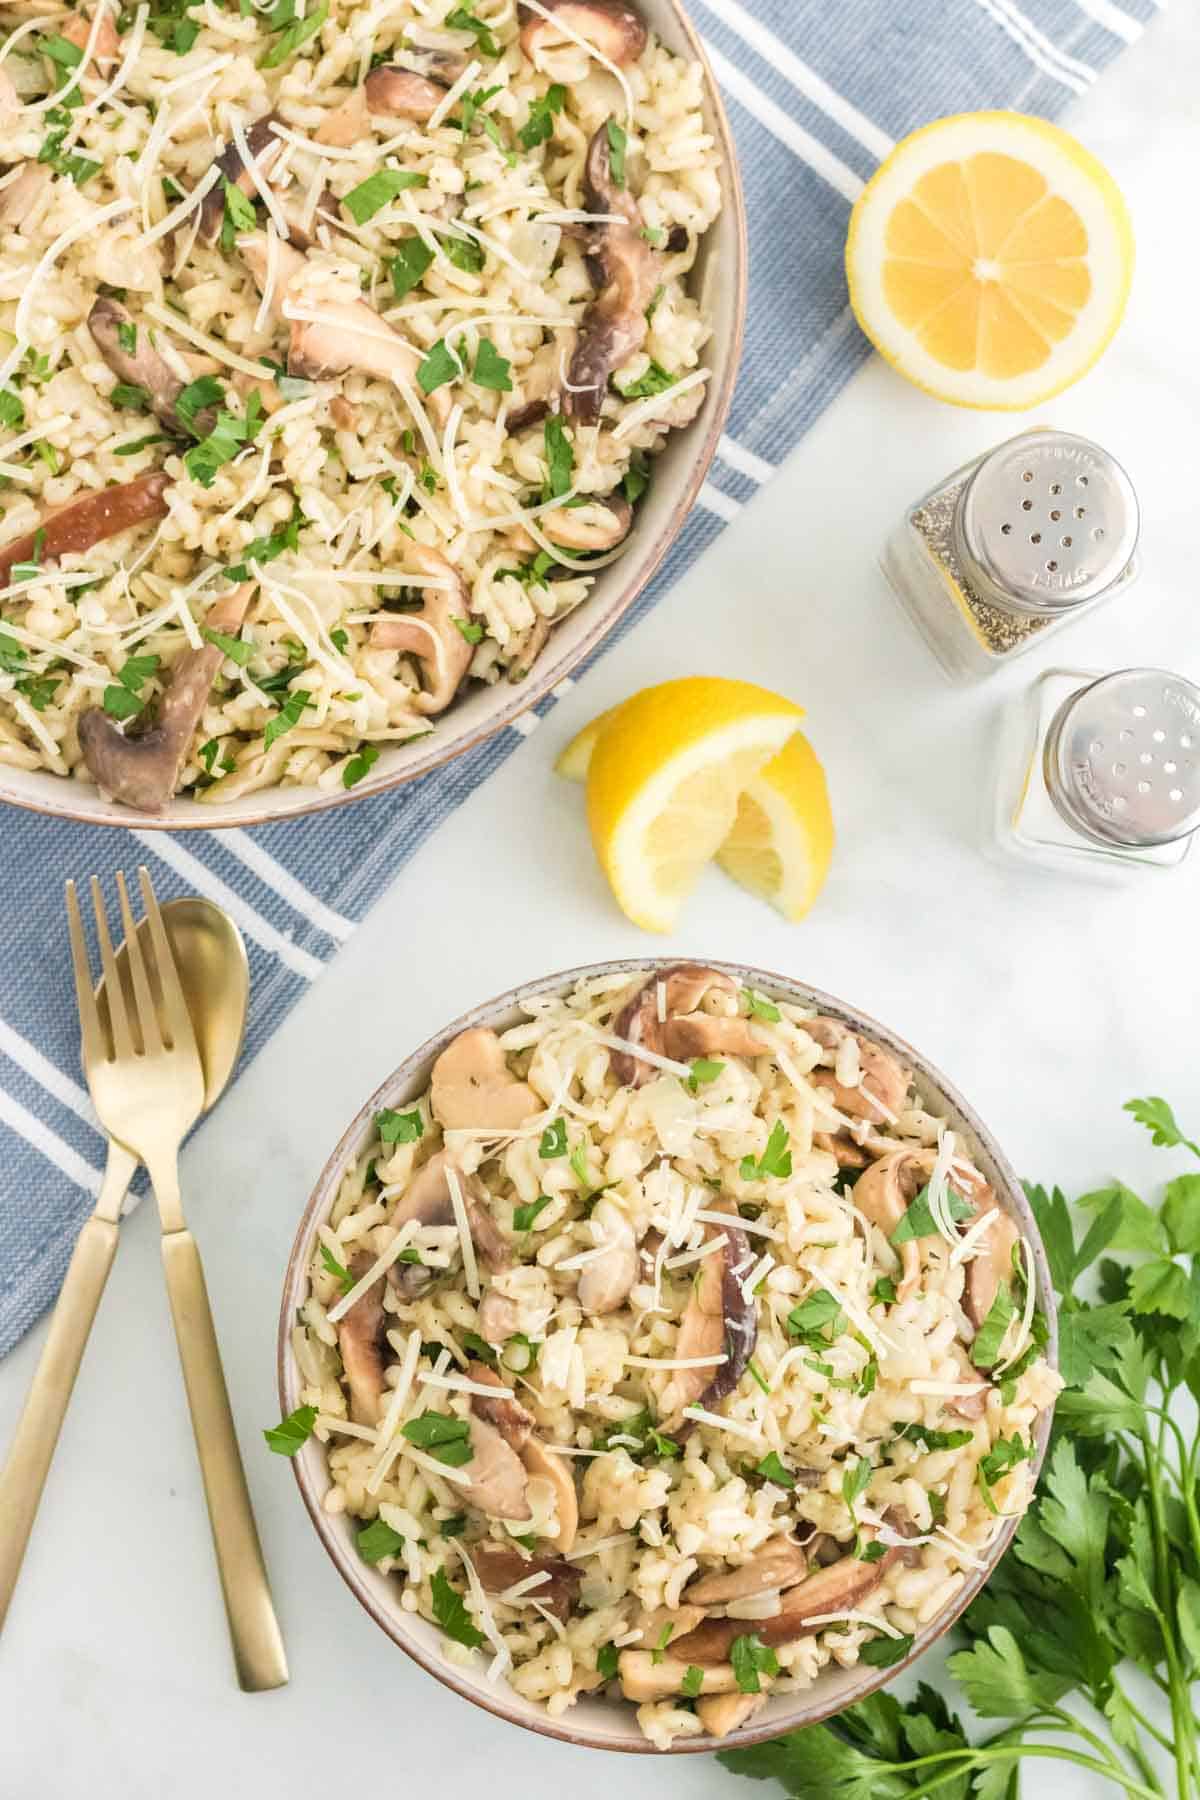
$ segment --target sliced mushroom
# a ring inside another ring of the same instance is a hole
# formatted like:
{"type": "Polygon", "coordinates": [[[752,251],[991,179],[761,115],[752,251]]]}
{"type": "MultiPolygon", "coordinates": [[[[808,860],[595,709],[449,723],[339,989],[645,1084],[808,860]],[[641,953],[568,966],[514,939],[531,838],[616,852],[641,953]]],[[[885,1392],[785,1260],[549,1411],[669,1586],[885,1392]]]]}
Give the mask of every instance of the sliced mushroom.
{"type": "Polygon", "coordinates": [[[520,42],[524,55],[535,61],[538,50],[572,41],[567,32],[558,30],[557,20],[597,49],[607,60],[620,66],[629,66],[641,57],[647,42],[647,28],[638,11],[624,0],[544,0],[545,11],[554,15],[553,20],[523,5],[517,9],[522,22],[520,42]]]}
{"type": "MultiPolygon", "coordinates": [[[[175,434],[185,437],[191,433],[176,409],[176,404],[186,385],[156,349],[149,329],[139,325],[127,307],[111,297],[101,296],[94,302],[87,320],[88,329],[104,359],[121,381],[139,386],[146,391],[154,414],[175,434]],[[132,329],[134,345],[133,351],[126,349],[121,341],[132,329]]],[[[195,421],[196,435],[206,436],[216,415],[213,408],[197,414],[195,421]]]]}
{"type": "MultiPolygon", "coordinates": [[[[101,707],[88,708],[79,714],[77,731],[84,762],[101,791],[127,805],[149,813],[161,812],[176,790],[176,783],[225,654],[218,646],[207,643],[200,649],[188,649],[174,661],[152,722],[139,731],[122,734],[101,707]]],[[[208,611],[206,628],[234,636],[239,630],[255,584],[249,582],[233,589],[208,611]]]]}
{"type": "Polygon", "coordinates": [[[313,134],[315,141],[332,147],[349,148],[363,141],[370,131],[370,120],[364,87],[359,87],[348,94],[346,98],[326,112],[313,134]]]}
{"type": "Polygon", "coordinates": [[[509,683],[516,683],[527,677],[548,640],[554,622],[539,612],[522,638],[511,643],[510,650],[514,659],[508,674],[509,683]]]}
{"type": "MultiPolygon", "coordinates": [[[[935,1165],[936,1153],[921,1149],[899,1149],[879,1158],[860,1177],[854,1188],[854,1203],[858,1210],[890,1240],[908,1207],[928,1181],[935,1165]]],[[[903,1277],[897,1288],[897,1301],[904,1301],[911,1297],[919,1285],[921,1266],[919,1240],[910,1238],[898,1247],[903,1277]]]]}
{"type": "MultiPolygon", "coordinates": [[[[638,984],[613,1019],[613,1034],[661,1055],[666,1053],[666,1027],[675,1015],[693,1013],[711,988],[737,993],[737,982],[720,972],[698,965],[684,964],[657,972],[638,984]],[[663,989],[663,1019],[659,1017],[659,986],[663,989]]],[[[621,1086],[637,1087],[656,1077],[657,1072],[653,1065],[622,1050],[613,1050],[610,1055],[611,1070],[621,1086]]],[[[763,1047],[756,1044],[755,1055],[763,1047]]]]}
{"type": "Polygon", "coordinates": [[[384,64],[370,71],[364,84],[364,96],[369,113],[405,118],[420,122],[427,121],[445,99],[448,88],[413,71],[396,65],[384,64]]]}
{"type": "Polygon", "coordinates": [[[584,196],[588,210],[621,219],[593,227],[587,261],[598,293],[585,314],[562,394],[563,415],[579,423],[592,424],[598,420],[610,375],[640,349],[648,332],[646,313],[660,281],[661,258],[643,238],[641,212],[626,187],[615,182],[610,168],[609,120],[598,129],[591,140],[585,161],[584,196]]]}
{"type": "Polygon", "coordinates": [[[278,203],[287,225],[290,246],[298,252],[306,253],[321,242],[317,234],[317,227],[324,226],[334,231],[346,234],[340,200],[327,185],[317,198],[311,217],[305,220],[307,206],[301,204],[299,196],[286,196],[278,203]]]}
{"type": "MultiPolygon", "coordinates": [[[[573,1477],[563,1458],[548,1452],[532,1431],[533,1419],[526,1409],[513,1399],[474,1394],[470,1401],[475,1414],[499,1431],[508,1445],[517,1453],[530,1476],[546,1480],[554,1490],[558,1529],[551,1541],[565,1554],[572,1548],[578,1530],[578,1501],[573,1477]]],[[[500,1378],[483,1364],[475,1363],[468,1369],[472,1379],[488,1386],[503,1387],[500,1378]]]]}
{"type": "Polygon", "coordinates": [[[377,621],[371,627],[370,648],[402,650],[416,658],[427,685],[415,693],[410,702],[413,710],[428,717],[443,712],[453,700],[468,670],[474,651],[454,620],[470,618],[470,601],[467,587],[459,571],[441,553],[416,542],[406,546],[405,557],[428,573],[453,584],[424,587],[421,610],[377,621]]]}
{"type": "MultiPolygon", "coordinates": [[[[97,31],[91,59],[95,66],[102,69],[111,66],[118,59],[120,52],[120,41],[112,15],[106,8],[97,31]]],[[[91,34],[93,21],[77,12],[60,29],[60,35],[79,50],[85,50],[91,34]]]]}
{"type": "MultiPolygon", "coordinates": [[[[48,166],[29,160],[20,166],[20,172],[0,190],[0,224],[23,228],[33,208],[54,179],[53,172],[48,166]]],[[[16,114],[6,119],[7,94],[0,87],[0,131],[15,123],[16,114]]]]}
{"type": "Polygon", "coordinates": [[[496,1128],[504,1131],[520,1125],[533,1114],[543,1110],[543,1103],[530,1087],[510,1072],[497,1034],[488,1028],[474,1027],[458,1035],[437,1058],[431,1074],[431,1110],[443,1128],[496,1128]]]}
{"type": "MultiPolygon", "coordinates": [[[[350,1395],[350,1418],[357,1423],[374,1427],[379,1421],[385,1388],[383,1352],[385,1316],[382,1300],[382,1284],[376,1281],[350,1308],[337,1325],[338,1346],[350,1395]]],[[[369,1254],[360,1251],[349,1263],[348,1272],[356,1283],[365,1275],[373,1260],[369,1254]]]]}
{"type": "Polygon", "coordinates": [[[816,1069],[812,1077],[814,1083],[830,1091],[836,1106],[850,1117],[869,1120],[873,1124],[892,1122],[904,1106],[912,1073],[880,1045],[858,1034],[853,1034],[838,1020],[818,1017],[804,1022],[803,1029],[826,1049],[835,1051],[846,1036],[853,1035],[857,1041],[861,1077],[858,1086],[848,1088],[838,1082],[834,1070],[816,1069]]]}
{"type": "Polygon", "coordinates": [[[581,1269],[577,1292],[578,1301],[586,1314],[597,1315],[611,1313],[623,1305],[640,1272],[638,1248],[631,1224],[619,1207],[606,1197],[597,1202],[592,1214],[606,1247],[603,1254],[592,1259],[581,1269]]]}
{"type": "Polygon", "coordinates": [[[491,1517],[525,1522],[532,1516],[527,1497],[527,1478],[521,1460],[499,1431],[473,1410],[469,1426],[472,1457],[460,1470],[468,1479],[468,1484],[460,1490],[466,1503],[491,1517]]]}
{"type": "Polygon", "coordinates": [[[698,1013],[691,1016],[669,1018],[664,1029],[664,1041],[667,1055],[682,1061],[718,1055],[735,1055],[750,1058],[761,1056],[767,1047],[756,1034],[750,1022],[740,1016],[727,1017],[698,1013]]]}
{"type": "Polygon", "coordinates": [[[977,1330],[987,1317],[1001,1285],[1009,1285],[1013,1272],[1013,1252],[1019,1240],[1019,1232],[1010,1217],[998,1205],[990,1188],[984,1186],[972,1195],[977,1218],[994,1211],[1000,1216],[984,1236],[976,1255],[966,1263],[962,1309],[977,1330]]]}
{"type": "Polygon", "coordinates": [[[518,1330],[518,1311],[514,1301],[494,1288],[489,1288],[480,1301],[477,1319],[479,1332],[486,1342],[494,1346],[502,1346],[518,1330]]]}
{"type": "Polygon", "coordinates": [[[844,1131],[837,1134],[813,1131],[813,1148],[833,1155],[840,1169],[865,1170],[874,1159],[887,1154],[896,1147],[894,1140],[868,1131],[861,1143],[844,1131]]]}
{"type": "Polygon", "coordinates": [[[696,1714],[708,1735],[722,1739],[747,1723],[765,1706],[768,1696],[765,1690],[759,1693],[740,1693],[713,1694],[701,1697],[696,1703],[696,1714]]]}
{"type": "MultiPolygon", "coordinates": [[[[250,199],[258,192],[236,142],[231,140],[215,160],[221,177],[206,193],[200,205],[199,237],[205,244],[215,244],[220,235],[225,213],[225,182],[232,184],[250,199]]],[[[283,151],[283,141],[272,128],[283,122],[278,113],[272,111],[253,122],[245,132],[246,145],[257,174],[265,178],[283,151]]]]}
{"type": "MultiPolygon", "coordinates": [[[[779,1614],[754,1622],[754,1629],[764,1643],[774,1647],[804,1635],[813,1620],[827,1613],[851,1611],[881,1582],[886,1571],[901,1553],[901,1546],[890,1546],[878,1560],[870,1562],[848,1555],[810,1575],[784,1593],[779,1614]]],[[[671,1646],[673,1655],[686,1665],[709,1666],[726,1663],[733,1641],[747,1630],[745,1619],[711,1619],[671,1646]]]]}
{"type": "Polygon", "coordinates": [[[485,1540],[474,1547],[471,1554],[476,1572],[485,1591],[496,1594],[536,1575],[547,1575],[550,1579],[527,1591],[527,1598],[546,1608],[563,1623],[567,1620],[577,1599],[582,1578],[582,1570],[562,1558],[540,1555],[526,1556],[518,1550],[485,1540]]]}
{"type": "Polygon", "coordinates": [[[495,1395],[471,1394],[471,1406],[476,1413],[498,1429],[513,1449],[520,1453],[529,1438],[534,1426],[533,1416],[506,1388],[499,1375],[485,1364],[476,1361],[468,1364],[467,1375],[470,1380],[497,1390],[495,1395]]]}
{"type": "Polygon", "coordinates": [[[619,495],[611,495],[606,500],[590,502],[584,507],[563,507],[544,514],[539,522],[544,535],[553,543],[565,548],[591,552],[607,550],[620,543],[629,532],[633,518],[633,510],[629,502],[619,495]]]}
{"type": "MultiPolygon", "coordinates": [[[[619,1653],[618,1670],[623,1695],[626,1699],[641,1703],[662,1700],[683,1692],[690,1664],[679,1659],[672,1644],[672,1656],[665,1656],[656,1651],[626,1649],[619,1653]]],[[[731,1665],[703,1667],[700,1694],[725,1694],[737,1690],[737,1682],[731,1665]]],[[[745,1621],[739,1623],[739,1629],[746,1630],[745,1621]]]]}
{"type": "Polygon", "coordinates": [[[726,1240],[720,1249],[702,1259],[677,1338],[676,1355],[680,1360],[726,1354],[724,1363],[676,1371],[671,1382],[672,1418],[663,1429],[678,1436],[690,1430],[693,1422],[684,1417],[683,1408],[694,1403],[709,1411],[736,1387],[752,1355],[757,1337],[757,1309],[753,1298],[744,1293],[741,1282],[754,1261],[747,1236],[737,1224],[738,1214],[731,1200],[716,1200],[712,1210],[726,1214],[728,1223],[705,1222],[705,1234],[708,1241],[723,1234],[726,1240]]]}
{"type": "Polygon", "coordinates": [[[773,1539],[761,1550],[739,1567],[699,1577],[691,1582],[685,1592],[686,1600],[703,1607],[715,1606],[794,1586],[806,1577],[809,1570],[809,1558],[805,1550],[788,1537],[773,1539]]]}
{"type": "MultiPolygon", "coordinates": [[[[457,1223],[446,1171],[455,1167],[443,1148],[433,1154],[418,1171],[391,1215],[391,1223],[399,1227],[413,1220],[422,1226],[443,1227],[457,1223]]],[[[473,1244],[490,1268],[500,1270],[508,1267],[510,1259],[508,1245],[481,1198],[481,1191],[473,1178],[458,1173],[464,1198],[469,1229],[473,1244]]],[[[394,1287],[408,1299],[423,1291],[432,1278],[430,1270],[423,1265],[392,1263],[387,1275],[394,1287]]]]}
{"type": "Polygon", "coordinates": [[[140,524],[163,518],[168,510],[165,495],[171,479],[159,470],[126,482],[82,494],[61,507],[44,514],[36,528],[0,548],[0,583],[8,584],[14,564],[36,558],[44,565],[70,553],[81,553],[140,524]]]}

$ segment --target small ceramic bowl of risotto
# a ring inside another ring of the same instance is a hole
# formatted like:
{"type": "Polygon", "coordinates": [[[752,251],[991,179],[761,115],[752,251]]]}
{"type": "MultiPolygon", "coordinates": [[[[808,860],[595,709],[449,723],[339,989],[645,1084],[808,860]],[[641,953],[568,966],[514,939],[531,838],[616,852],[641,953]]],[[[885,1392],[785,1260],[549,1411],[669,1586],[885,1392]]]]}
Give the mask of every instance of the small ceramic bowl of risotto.
{"type": "Polygon", "coordinates": [[[528,984],[463,1016],[411,1054],[363,1107],[333,1152],[301,1219],[287,1271],[279,1330],[279,1389],[298,1486],[319,1537],[351,1591],[387,1635],[435,1678],[485,1710],[528,1729],[593,1748],[664,1753],[751,1743],[826,1718],[889,1680],[945,1632],[988,1578],[1031,1498],[1058,1389],[1054,1303],[1043,1246],[1018,1180],[986,1126],[939,1071],[879,1022],[799,982],[740,965],[651,959],[593,965],[528,984]]]}

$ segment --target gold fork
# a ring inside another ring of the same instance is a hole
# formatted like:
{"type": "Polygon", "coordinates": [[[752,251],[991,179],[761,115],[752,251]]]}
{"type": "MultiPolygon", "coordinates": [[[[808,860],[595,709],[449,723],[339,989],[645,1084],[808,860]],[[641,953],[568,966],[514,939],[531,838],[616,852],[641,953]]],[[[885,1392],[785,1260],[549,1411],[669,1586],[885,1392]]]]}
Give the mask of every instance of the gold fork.
{"type": "Polygon", "coordinates": [[[203,1108],[204,1077],[191,1019],[148,872],[137,870],[153,953],[146,959],[122,873],[116,875],[134,999],[134,1017],[131,1021],[109,934],[102,889],[96,876],[90,881],[108,1010],[106,1031],[93,990],[75,883],[66,883],[66,899],[86,1076],[96,1111],[107,1133],[146,1163],[159,1207],[165,1275],[203,1481],[239,1683],[254,1692],[286,1684],[288,1670],[235,1433],[198,1247],[184,1222],[177,1167],[179,1145],[203,1108]]]}

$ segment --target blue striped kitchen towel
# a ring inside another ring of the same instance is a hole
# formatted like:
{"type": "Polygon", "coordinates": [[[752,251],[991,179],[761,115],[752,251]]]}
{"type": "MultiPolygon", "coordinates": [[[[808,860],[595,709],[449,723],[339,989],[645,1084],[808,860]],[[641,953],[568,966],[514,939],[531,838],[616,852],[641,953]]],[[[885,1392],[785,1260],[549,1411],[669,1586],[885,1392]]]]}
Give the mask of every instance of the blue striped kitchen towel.
{"type": "MultiPolygon", "coordinates": [[[[690,0],[738,136],[749,217],[751,278],[747,341],[738,390],[711,479],[665,566],[618,630],[625,632],[666,593],[806,431],[868,353],[847,306],[841,256],[849,207],[878,161],[901,136],[936,115],[1003,106],[1054,117],[1089,87],[1122,47],[1138,38],[1159,0],[853,0],[690,0]]],[[[78,1077],[78,1032],[65,965],[62,878],[92,869],[106,876],[132,855],[125,834],[16,814],[5,819],[6,955],[0,977],[0,1351],[9,1349],[51,1302],[99,1179],[104,1145],[78,1077]]],[[[179,836],[135,831],[162,896],[199,891],[226,905],[247,935],[254,994],[247,1053],[253,1055],[426,836],[514,750],[519,736],[513,728],[394,796],[265,829],[179,836]]]]}

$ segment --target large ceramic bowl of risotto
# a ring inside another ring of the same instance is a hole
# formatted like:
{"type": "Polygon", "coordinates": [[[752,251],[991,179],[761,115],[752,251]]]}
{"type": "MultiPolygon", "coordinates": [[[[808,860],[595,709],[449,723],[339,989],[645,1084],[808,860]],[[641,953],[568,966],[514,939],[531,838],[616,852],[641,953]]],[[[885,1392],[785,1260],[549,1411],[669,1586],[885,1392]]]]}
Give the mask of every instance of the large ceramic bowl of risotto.
{"type": "Polygon", "coordinates": [[[512,725],[609,633],[657,567],[698,497],[728,409],[740,349],[746,282],[745,226],[732,137],[703,51],[677,0],[403,0],[381,11],[358,0],[215,14],[185,7],[160,17],[82,0],[77,11],[15,18],[0,30],[0,108],[6,140],[0,218],[0,800],[97,823],[204,829],[273,820],[343,803],[416,777],[512,725]]]}
{"type": "Polygon", "coordinates": [[[316,1532],[348,1586],[385,1633],[429,1673],[486,1711],[537,1732],[598,1748],[662,1753],[752,1742],[831,1715],[913,1662],[961,1613],[1003,1553],[1032,1494],[1057,1390],[1053,1297],[1043,1250],[1020,1184],[988,1130],[939,1071],[882,1025],[802,983],[739,966],[650,960],[595,965],[532,983],[461,1018],[412,1054],[359,1112],[332,1156],[301,1219],[285,1281],[278,1342],[283,1437],[316,1532]]]}

